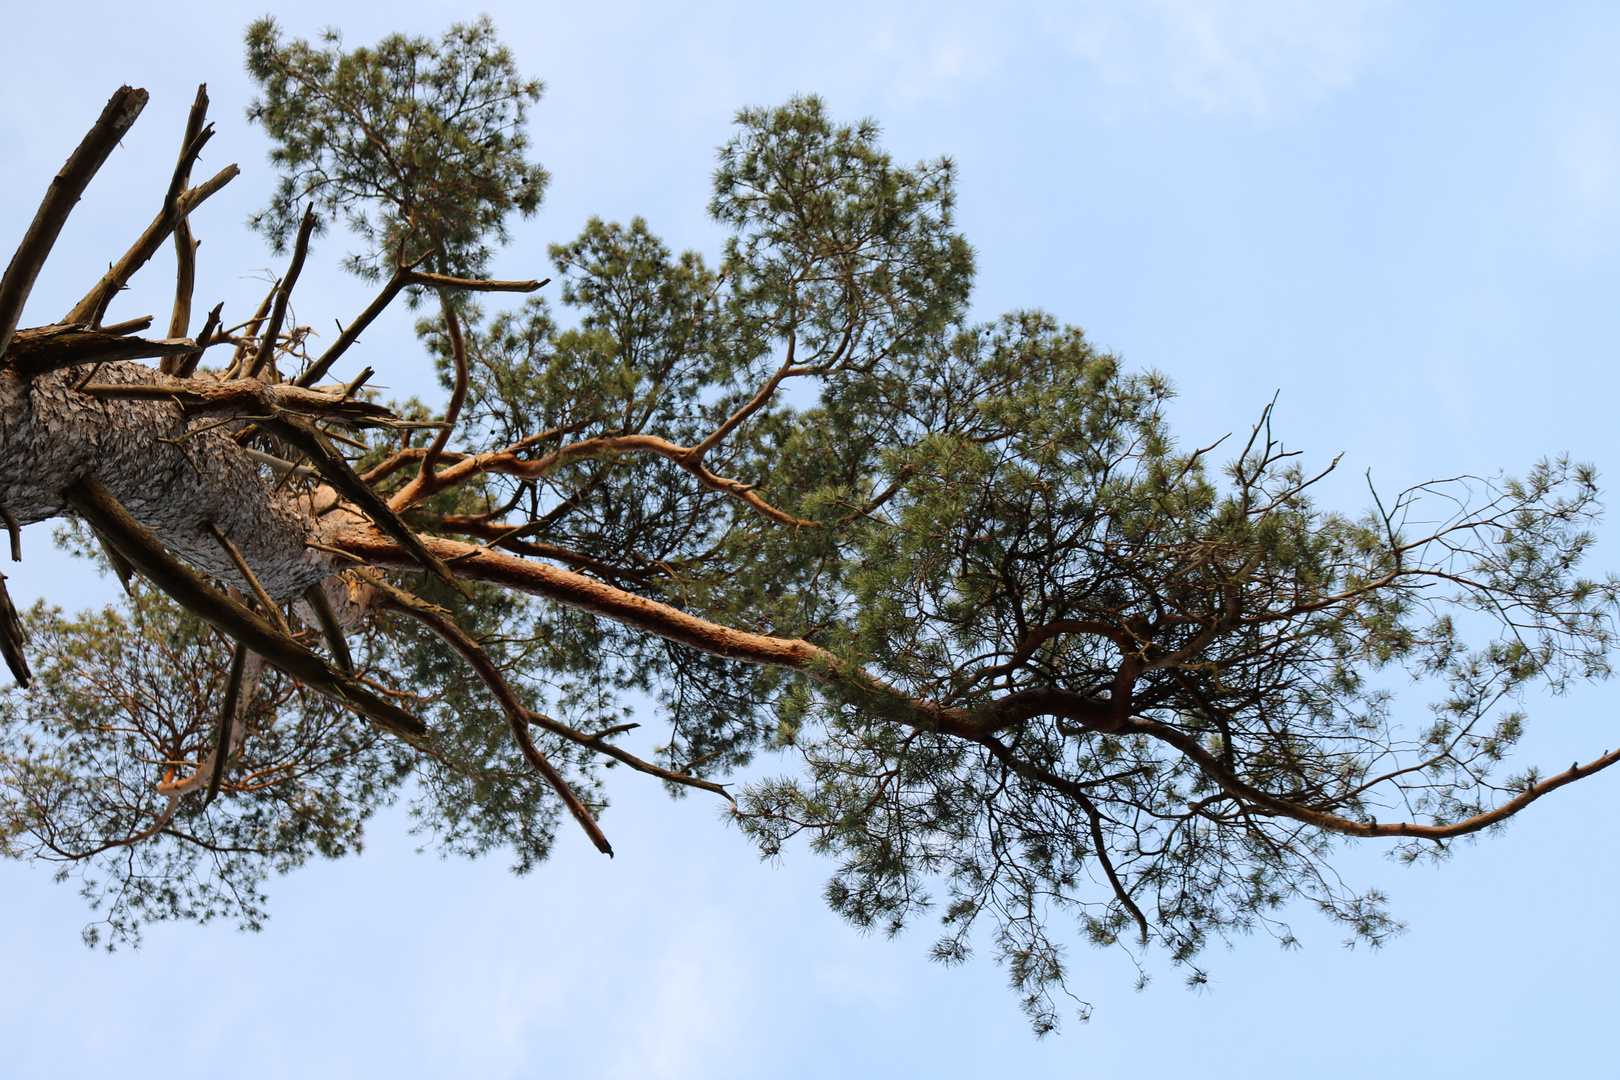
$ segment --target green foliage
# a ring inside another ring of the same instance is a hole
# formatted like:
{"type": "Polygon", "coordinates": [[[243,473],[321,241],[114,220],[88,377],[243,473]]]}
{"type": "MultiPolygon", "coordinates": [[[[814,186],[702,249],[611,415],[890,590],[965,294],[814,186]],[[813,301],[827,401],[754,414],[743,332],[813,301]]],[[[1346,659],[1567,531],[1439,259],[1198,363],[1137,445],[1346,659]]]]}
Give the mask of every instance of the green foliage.
{"type": "Polygon", "coordinates": [[[84,931],[87,943],[138,942],[141,924],[155,920],[227,918],[255,930],[264,917],[262,884],[269,873],[283,873],[318,855],[334,859],[359,850],[364,820],[393,799],[412,768],[410,751],[268,668],[256,682],[244,717],[246,736],[230,763],[222,796],[205,810],[201,789],[172,799],[157,786],[195,773],[214,742],[231,644],[154,591],[141,588],[123,604],[69,618],[39,603],[29,614],[31,646],[40,662],[31,690],[10,689],[0,699],[0,822],[6,854],[60,864],[59,879],[77,879],[82,895],[103,917],[84,931]]]}
{"type": "MultiPolygon", "coordinates": [[[[1033,310],[971,321],[972,250],[953,225],[955,168],[946,159],[903,168],[882,151],[875,124],[840,125],[813,96],[743,113],[720,155],[709,213],[729,234],[715,260],[671,251],[644,222],[590,221],[577,239],[552,246],[562,313],[537,300],[489,317],[466,305],[464,377],[443,326],[420,324],[447,388],[466,382],[452,461],[483,454],[477,477],[409,507],[410,525],[574,571],[663,616],[669,608],[712,629],[786,638],[814,656],[798,669],[477,585],[468,597],[395,574],[476,637],[525,705],[601,739],[540,741],[592,808],[605,806],[593,758],[645,695],[662,721],[653,758],[684,778],[727,779],[769,754],[788,771],[738,789],[734,820],[768,857],[800,838],[835,862],[826,900],[857,927],[897,933],[928,913],[942,919],[935,958],[957,963],[988,938],[1039,1032],[1057,1025],[1069,940],[1164,955],[1203,982],[1197,958],[1208,943],[1262,930],[1293,944],[1286,908],[1302,900],[1374,946],[1400,930],[1377,890],[1347,886],[1330,861],[1342,836],[1377,835],[1379,820],[1410,823],[1404,856],[1444,855],[1439,835],[1528,791],[1536,774],[1499,775],[1526,726],[1526,693],[1608,676],[1618,584],[1581,577],[1600,506],[1594,472],[1564,460],[1540,462],[1523,480],[1467,478],[1416,487],[1353,517],[1315,506],[1312,475],[1272,436],[1270,407],[1228,462],[1177,444],[1163,416],[1172,385],[1158,372],[1133,373],[1074,328],[1033,310]],[[1418,723],[1400,716],[1391,688],[1416,683],[1434,699],[1418,723]]],[[[8,840],[14,853],[87,859],[120,933],[142,918],[233,914],[255,923],[262,874],[355,846],[361,821],[414,776],[413,813],[447,850],[472,855],[509,847],[521,872],[550,851],[560,804],[511,746],[485,684],[420,624],[390,613],[371,620],[358,653],[367,676],[398,689],[434,733],[424,753],[386,747],[275,675],[261,681],[240,775],[276,768],[285,743],[305,762],[261,789],[237,784],[208,812],[185,800],[164,827],[153,778],[205,747],[225,649],[209,633],[144,593],[122,615],[33,617],[52,659],[35,690],[4,699],[8,840]],[[157,672],[152,704],[116,690],[123,669],[157,672]]],[[[370,246],[354,263],[373,272],[424,253],[455,275],[481,272],[509,214],[535,208],[545,173],[523,162],[523,104],[536,98],[482,20],[435,43],[396,37],[355,53],[285,44],[267,19],[249,31],[250,68],[265,90],[253,113],[277,142],[284,185],[258,225],[281,242],[305,197],[344,215],[370,246]]],[[[358,464],[384,497],[405,491],[433,431],[388,431],[358,464]]]]}
{"type": "Polygon", "coordinates": [[[392,34],[373,47],[344,51],[340,34],[327,30],[320,49],[299,38],[285,43],[273,18],[253,22],[247,33],[247,70],[263,90],[247,112],[277,144],[270,159],[283,173],[271,204],[252,220],[280,252],[296,229],[306,202],[327,216],[341,216],[367,247],[348,258],[348,268],[368,278],[391,273],[396,262],[414,262],[426,255],[428,268],[454,276],[481,277],[495,245],[507,241],[506,219],[513,211],[528,217],[538,206],[549,178],[544,168],[523,158],[529,143],[524,128],[527,105],[539,100],[544,84],[522,79],[489,18],[453,26],[437,41],[392,34]]]}

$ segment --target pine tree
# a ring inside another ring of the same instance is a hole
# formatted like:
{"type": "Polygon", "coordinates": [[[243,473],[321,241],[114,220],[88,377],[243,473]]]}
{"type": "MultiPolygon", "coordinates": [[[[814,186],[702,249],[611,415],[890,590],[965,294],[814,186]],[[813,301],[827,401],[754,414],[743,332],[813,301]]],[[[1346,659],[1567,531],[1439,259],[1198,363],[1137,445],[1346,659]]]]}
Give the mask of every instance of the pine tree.
{"type": "Polygon", "coordinates": [[[1263,928],[1288,939],[1281,909],[1302,897],[1373,944],[1399,929],[1378,893],[1349,890],[1331,869],[1340,838],[1382,839],[1417,860],[1617,761],[1618,751],[1553,774],[1504,772],[1530,690],[1607,677],[1618,584],[1579,576],[1600,507],[1594,470],[1563,460],[1539,462],[1525,478],[1425,483],[1350,517],[1314,505],[1314,474],[1272,434],[1269,407],[1241,445],[1180,448],[1163,419],[1172,390],[1040,311],[971,320],[972,249],[954,227],[952,162],[894,163],[871,122],[838,124],[816,97],[743,112],[719,157],[709,214],[731,234],[715,257],[673,252],[640,221],[601,222],[549,250],[566,319],[536,296],[491,315],[482,294],[540,289],[484,276],[512,218],[538,208],[548,174],[527,158],[526,111],[540,96],[484,21],[359,49],[286,40],[268,18],[248,29],[249,71],[263,89],[249,116],[272,138],[281,186],[256,223],[289,266],[255,312],[211,312],[193,335],[194,213],[236,170],[192,186],[190,169],[213,132],[199,91],[155,221],[59,323],[16,329],[32,284],[72,206],[147,100],[123,87],[56,178],[0,283],[0,514],[14,541],[22,524],[61,518],[66,542],[121,576],[128,599],[100,613],[13,612],[0,584],[0,646],[18,685],[0,700],[0,781],[6,854],[60,862],[104,916],[87,934],[129,941],[147,920],[226,917],[257,926],[265,875],[352,850],[370,813],[407,793],[422,824],[451,852],[513,851],[520,872],[545,859],[565,812],[605,853],[603,770],[621,767],[721,801],[766,855],[799,836],[835,862],[827,900],[855,926],[896,931],[938,904],[945,928],[934,957],[955,963],[987,935],[1039,1032],[1055,1026],[1066,938],[1160,950],[1192,973],[1208,941],[1263,928]],[[418,325],[450,394],[443,414],[379,402],[348,354],[365,328],[400,297],[438,312],[418,325]],[[315,234],[336,223],[363,245],[347,266],[380,286],[375,300],[321,353],[287,306],[315,234]],[[180,266],[168,334],[141,338],[152,319],[104,322],[115,293],[171,238],[180,266]],[[650,695],[661,727],[653,751],[633,753],[629,703],[650,695]],[[1389,691],[1399,672],[1439,695],[1419,722],[1389,691]],[[763,761],[781,763],[779,778],[737,783],[763,761]]]}

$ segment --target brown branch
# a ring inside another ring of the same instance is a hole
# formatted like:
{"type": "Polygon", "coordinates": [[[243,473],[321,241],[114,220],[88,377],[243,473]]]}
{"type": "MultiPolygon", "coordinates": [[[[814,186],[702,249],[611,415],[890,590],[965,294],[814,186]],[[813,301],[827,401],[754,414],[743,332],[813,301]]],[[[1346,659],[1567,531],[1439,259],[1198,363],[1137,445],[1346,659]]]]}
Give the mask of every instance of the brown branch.
{"type": "Polygon", "coordinates": [[[519,554],[562,562],[580,570],[585,570],[604,578],[627,578],[633,580],[644,580],[650,575],[644,570],[612,565],[567,548],[524,539],[523,535],[527,530],[540,528],[538,521],[517,526],[481,520],[481,516],[457,515],[444,515],[433,524],[436,528],[478,537],[486,541],[484,546],[500,548],[519,554]]]}
{"type": "Polygon", "coordinates": [[[305,591],[304,598],[312,609],[338,666],[346,673],[353,674],[355,670],[352,658],[343,629],[321,584],[317,582],[305,591]]]}
{"type": "Polygon", "coordinates": [[[233,651],[232,662],[228,672],[224,698],[221,706],[218,732],[215,742],[214,755],[203,805],[205,810],[217,796],[229,757],[233,730],[241,704],[241,693],[244,672],[249,651],[245,645],[238,643],[233,651]]]}
{"type": "MultiPolygon", "coordinates": [[[[125,254],[103,276],[63,319],[63,323],[97,326],[112,298],[151,257],[169,236],[177,223],[208,198],[240,173],[237,166],[231,164],[202,185],[182,192],[171,185],[171,192],[159,214],[125,254]]],[[[193,143],[193,158],[212,131],[206,128],[193,143]]]]}
{"type": "Polygon", "coordinates": [[[533,292],[548,284],[550,279],[514,281],[458,278],[434,273],[406,270],[407,285],[429,286],[442,289],[488,292],[533,292]]]}
{"type": "Polygon", "coordinates": [[[115,543],[134,567],[189,612],[261,655],[265,660],[322,695],[349,708],[418,747],[428,733],[421,722],[287,636],[263,618],[208,585],[197,573],[169,553],[160,541],[125,509],[111,492],[91,475],[84,475],[64,492],[67,498],[85,521],[115,543]]]}
{"type": "MultiPolygon", "coordinates": [[[[886,684],[850,662],[801,639],[786,639],[730,628],[561,568],[526,561],[485,548],[428,536],[422,540],[442,559],[454,562],[461,577],[523,591],[702,652],[744,662],[799,671],[833,689],[843,697],[889,720],[989,745],[992,732],[1040,715],[1053,715],[1100,733],[1136,733],[1151,736],[1178,749],[1230,795],[1250,807],[1345,835],[1439,840],[1475,832],[1507,819],[1543,795],[1620,762],[1620,749],[1529,787],[1499,807],[1448,825],[1360,822],[1315,810],[1252,787],[1228,770],[1194,738],[1162,722],[1136,717],[1120,718],[1117,703],[1057,688],[1034,688],[1010,694],[977,709],[950,708],[916,698],[886,684]]],[[[414,569],[406,553],[366,526],[348,525],[337,528],[331,545],[375,567],[414,569]]]]}
{"type": "Polygon", "coordinates": [[[399,266],[390,280],[357,319],[343,330],[337,341],[323,353],[297,381],[300,386],[313,386],[324,376],[348,348],[356,342],[360,334],[388,307],[401,291],[412,285],[419,285],[470,291],[498,291],[531,292],[543,287],[551,279],[506,282],[456,278],[416,271],[412,266],[399,266]]]}
{"type": "Polygon", "coordinates": [[[453,588],[464,591],[452,573],[378,494],[358,477],[345,459],[332,447],[325,434],[308,421],[283,413],[263,421],[265,427],[301,451],[339,495],[351,501],[381,529],[411,554],[419,567],[425,568],[453,588]]]}
{"type": "Polygon", "coordinates": [[[783,381],[794,373],[796,336],[790,333],[785,361],[748,403],[731,415],[707,437],[687,451],[688,459],[695,464],[747,419],[766,404],[783,381]]]}
{"type": "Polygon", "coordinates": [[[19,524],[15,518],[4,505],[0,503],[0,518],[3,522],[9,536],[11,561],[20,562],[22,558],[20,528],[19,524]]]}
{"type": "Polygon", "coordinates": [[[233,377],[240,369],[243,362],[247,359],[250,349],[256,348],[259,328],[267,317],[279,289],[279,281],[273,283],[253,317],[233,330],[241,330],[242,336],[237,340],[237,348],[225,373],[226,377],[233,377]]]}
{"type": "MultiPolygon", "coordinates": [[[[556,792],[599,851],[612,857],[613,853],[611,845],[583,803],[561,775],[534,743],[529,733],[529,711],[509,685],[487,653],[443,611],[422,603],[383,582],[382,605],[419,620],[461,656],[490,690],[504,711],[513,734],[525,757],[556,792]]],[[[375,585],[382,581],[379,577],[368,575],[375,585]]]]}
{"type": "Polygon", "coordinates": [[[135,570],[119,549],[98,531],[92,528],[92,533],[114,571],[126,596],[134,596],[133,585],[135,570]]]}
{"type": "Polygon", "coordinates": [[[317,224],[312,205],[306,209],[297,237],[293,257],[287,273],[278,286],[269,322],[261,338],[260,345],[246,372],[248,378],[256,379],[274,354],[278,337],[284,321],[291,293],[301,272],[307,255],[310,238],[317,224]]]}
{"type": "Polygon", "coordinates": [[[188,353],[198,349],[198,343],[188,339],[153,340],[93,330],[83,326],[57,324],[15,331],[0,366],[11,367],[26,376],[36,376],[71,366],[125,360],[154,358],[188,353]]]}
{"type": "Polygon", "coordinates": [[[455,374],[455,382],[445,415],[444,424],[424,453],[418,473],[390,502],[390,506],[401,507],[412,505],[423,491],[436,489],[435,472],[437,462],[446,446],[465,400],[469,382],[469,372],[466,351],[458,317],[447,294],[440,293],[447,335],[450,343],[455,374]]]}
{"type": "Polygon", "coordinates": [[[653,453],[675,463],[709,489],[735,498],[770,520],[797,527],[819,527],[821,522],[796,517],[767,503],[746,484],[717,476],[701,463],[690,458],[691,449],[656,436],[638,434],[587,439],[561,448],[533,461],[525,461],[507,450],[472,456],[436,475],[432,483],[404,489],[390,500],[391,507],[400,510],[437,492],[464,482],[482,473],[492,473],[537,479],[568,463],[607,455],[637,452],[653,453]]]}
{"type": "Polygon", "coordinates": [[[170,361],[166,358],[161,369],[163,373],[173,375],[178,378],[189,379],[193,376],[206,350],[213,342],[213,335],[219,326],[223,303],[221,301],[209,314],[197,339],[197,351],[181,356],[173,362],[173,368],[169,367],[170,361]]]}
{"type": "Polygon", "coordinates": [[[348,348],[356,342],[359,336],[408,284],[403,270],[397,272],[362,313],[340,335],[333,345],[328,348],[296,382],[298,386],[311,387],[319,381],[348,348]]]}
{"type": "Polygon", "coordinates": [[[1150,938],[1150,929],[1148,921],[1121,881],[1107,853],[1106,839],[1102,831],[1100,810],[1086,796],[1077,794],[1074,797],[1088,817],[1096,856],[1116,896],[1138,924],[1141,944],[1145,946],[1150,938]]]}
{"type": "MultiPolygon", "coordinates": [[[[993,705],[976,711],[946,707],[905,694],[831,652],[803,640],[774,637],[727,627],[571,571],[522,559],[488,548],[426,535],[420,539],[440,560],[454,564],[459,577],[534,594],[578,611],[596,615],[674,643],[728,659],[801,672],[871,710],[902,723],[978,741],[989,732],[1013,722],[1020,711],[1036,716],[1045,709],[1060,709],[1079,722],[1106,722],[1108,705],[1068,691],[1028,691],[1009,696],[1004,715],[993,705]]],[[[350,524],[336,526],[327,538],[330,546],[379,569],[416,570],[411,556],[370,525],[350,524]]]]}
{"type": "Polygon", "coordinates": [[[145,400],[170,400],[180,404],[186,415],[263,416],[286,412],[357,425],[386,423],[396,418],[390,410],[374,403],[286,384],[269,385],[251,377],[217,381],[191,379],[185,380],[158,374],[151,383],[125,384],[85,384],[78,387],[78,392],[106,399],[145,400]]]}
{"type": "Polygon", "coordinates": [[[68,216],[88,184],[149,100],[146,90],[122,86],[110,99],[96,122],[54,178],[0,281],[0,358],[5,357],[32,287],[68,216]]]}
{"type": "Polygon", "coordinates": [[[616,760],[639,772],[676,784],[695,788],[713,793],[735,802],[732,796],[722,785],[683,773],[666,769],[646,761],[606,741],[606,736],[635,725],[626,725],[590,735],[531,710],[527,715],[531,722],[570,741],[616,760]]]}
{"type": "Polygon", "coordinates": [[[0,573],[0,653],[18,685],[26,689],[30,683],[30,673],[23,648],[25,635],[21,622],[4,585],[7,576],[0,573]]]}
{"type": "Polygon", "coordinates": [[[1601,771],[1620,761],[1620,750],[1606,753],[1583,765],[1577,762],[1569,770],[1527,788],[1517,796],[1495,808],[1448,825],[1424,825],[1408,822],[1379,823],[1357,821],[1314,810],[1252,787],[1218,761],[1193,738],[1159,721],[1136,717],[1127,725],[1126,730],[1149,735],[1178,749],[1231,796],[1248,805],[1249,811],[1262,810],[1339,834],[1372,838],[1389,837],[1441,840],[1477,832],[1509,818],[1539,798],[1570,783],[1601,771]]]}
{"type": "MultiPolygon", "coordinates": [[[[191,231],[188,218],[182,216],[175,225],[174,238],[176,253],[176,288],[168,338],[185,337],[188,331],[195,281],[195,256],[198,243],[191,231]]],[[[189,114],[177,169],[178,186],[182,192],[189,186],[191,166],[194,160],[189,154],[190,148],[202,133],[209,101],[205,84],[200,84],[189,114]]],[[[166,373],[172,371],[173,363],[166,360],[162,368],[166,373]]]]}
{"type": "Polygon", "coordinates": [[[279,607],[264,588],[236,546],[214,522],[208,522],[207,530],[227,556],[259,602],[266,615],[282,633],[291,636],[291,631],[280,611],[279,607]]]}

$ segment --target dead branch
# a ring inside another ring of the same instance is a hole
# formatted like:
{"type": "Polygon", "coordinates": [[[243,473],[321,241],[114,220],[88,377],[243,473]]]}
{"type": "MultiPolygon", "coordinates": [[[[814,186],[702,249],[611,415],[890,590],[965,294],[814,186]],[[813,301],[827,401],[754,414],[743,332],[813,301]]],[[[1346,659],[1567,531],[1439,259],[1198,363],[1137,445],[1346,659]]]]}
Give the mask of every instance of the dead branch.
{"type": "Polygon", "coordinates": [[[205,809],[214,801],[220,788],[227,763],[231,755],[234,731],[238,726],[238,713],[245,702],[242,693],[243,677],[249,650],[239,642],[234,649],[220,712],[220,723],[213,750],[213,760],[209,769],[207,787],[203,805],[205,809]]]}
{"type": "Polygon", "coordinates": [[[21,622],[4,585],[5,575],[0,573],[0,652],[18,685],[26,689],[30,682],[30,673],[23,649],[25,635],[21,622]]]}
{"type": "Polygon", "coordinates": [[[68,216],[92,178],[148,102],[147,90],[123,86],[110,98],[101,115],[55,177],[0,281],[0,358],[8,354],[13,335],[38,274],[68,216]]]}
{"type": "Polygon", "coordinates": [[[213,335],[219,326],[223,303],[221,301],[209,314],[197,339],[197,351],[175,358],[165,357],[160,370],[165,374],[171,374],[178,378],[191,379],[206,350],[213,342],[213,335]]]}
{"type": "Polygon", "coordinates": [[[350,708],[390,732],[420,747],[428,732],[421,722],[276,629],[270,622],[208,585],[198,574],[168,552],[156,536],[139,523],[95,477],[86,474],[63,493],[85,521],[112,541],[136,569],[192,614],[256,652],[268,662],[332,700],[350,708]]]}
{"type": "Polygon", "coordinates": [[[360,426],[384,424],[395,419],[394,414],[384,406],[362,400],[286,384],[268,385],[256,379],[248,378],[214,381],[195,379],[184,380],[158,374],[150,384],[85,384],[78,388],[79,392],[107,399],[140,400],[171,400],[180,404],[186,415],[263,416],[286,412],[360,426]]]}
{"type": "Polygon", "coordinates": [[[297,236],[293,257],[286,276],[282,279],[275,293],[275,299],[269,322],[262,336],[258,350],[247,370],[247,377],[255,380],[274,354],[285,317],[291,293],[301,272],[308,250],[310,238],[317,224],[312,206],[307,208],[297,236]]]}
{"type": "MultiPolygon", "coordinates": [[[[63,319],[64,323],[97,325],[112,298],[151,257],[172,232],[176,223],[237,176],[240,170],[234,163],[199,186],[175,195],[132,246],[63,319]]],[[[195,142],[201,143],[212,132],[205,130],[195,142]]]]}
{"type": "Polygon", "coordinates": [[[68,367],[122,360],[147,359],[185,354],[197,350],[198,343],[188,339],[153,340],[111,333],[78,325],[58,324],[15,331],[0,364],[0,368],[9,367],[26,376],[35,376],[68,367]]]}

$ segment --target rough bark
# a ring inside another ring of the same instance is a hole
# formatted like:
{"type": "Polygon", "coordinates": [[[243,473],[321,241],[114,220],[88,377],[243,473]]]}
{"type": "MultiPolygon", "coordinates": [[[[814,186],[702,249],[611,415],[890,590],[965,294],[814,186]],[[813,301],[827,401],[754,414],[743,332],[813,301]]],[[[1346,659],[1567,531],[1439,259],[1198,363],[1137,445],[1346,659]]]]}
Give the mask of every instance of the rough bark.
{"type": "MultiPolygon", "coordinates": [[[[272,489],[246,451],[235,442],[228,427],[212,416],[189,417],[175,400],[106,399],[74,390],[86,373],[73,368],[30,377],[14,370],[0,371],[0,501],[21,525],[58,517],[69,510],[65,492],[85,475],[95,475],[129,511],[171,550],[200,571],[250,592],[251,583],[243,579],[209,530],[212,524],[233,541],[270,595],[279,601],[294,597],[332,572],[333,555],[307,546],[319,530],[315,518],[291,498],[272,489]]],[[[125,361],[102,364],[94,375],[98,384],[113,386],[152,386],[160,376],[145,365],[125,361]]]]}

